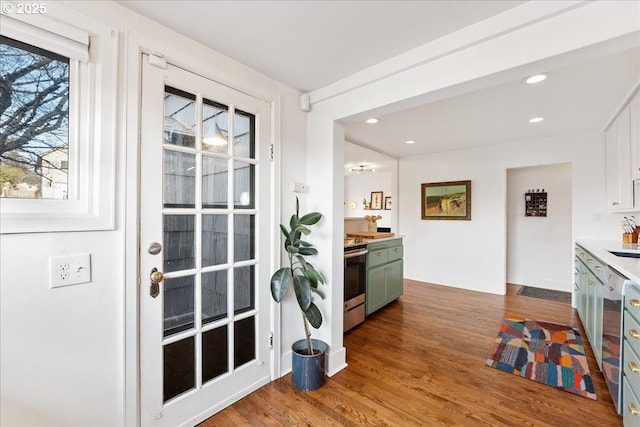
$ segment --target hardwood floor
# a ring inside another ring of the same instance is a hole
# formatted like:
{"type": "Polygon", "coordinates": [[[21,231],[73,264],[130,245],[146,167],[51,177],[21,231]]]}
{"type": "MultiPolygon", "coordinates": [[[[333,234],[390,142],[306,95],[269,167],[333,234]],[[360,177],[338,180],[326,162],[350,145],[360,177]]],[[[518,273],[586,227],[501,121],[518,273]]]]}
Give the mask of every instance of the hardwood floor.
{"type": "Polygon", "coordinates": [[[517,295],[511,285],[505,297],[405,280],[405,293],[401,299],[367,318],[366,322],[345,335],[348,368],[331,377],[321,389],[311,392],[302,392],[294,389],[289,375],[271,383],[207,420],[200,426],[277,426],[288,425],[335,426],[622,426],[622,419],[616,413],[604,381],[586,339],[585,346],[598,400],[594,401],[488,367],[486,361],[505,313],[519,314],[531,318],[577,326],[585,336],[576,312],[568,304],[517,295]]]}

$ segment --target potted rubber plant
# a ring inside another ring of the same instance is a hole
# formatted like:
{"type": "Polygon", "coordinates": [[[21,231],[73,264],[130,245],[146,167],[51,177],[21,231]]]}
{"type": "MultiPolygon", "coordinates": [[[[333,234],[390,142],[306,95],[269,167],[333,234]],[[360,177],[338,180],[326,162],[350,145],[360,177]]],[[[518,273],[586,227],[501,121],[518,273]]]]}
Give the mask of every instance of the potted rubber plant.
{"type": "Polygon", "coordinates": [[[317,329],[321,326],[323,321],[321,313],[314,301],[315,295],[324,298],[324,294],[318,289],[319,285],[326,283],[323,277],[306,258],[315,255],[319,252],[312,244],[301,239],[311,233],[310,227],[318,223],[322,217],[321,213],[313,212],[300,216],[298,197],[296,203],[295,213],[291,216],[288,229],[285,225],[279,224],[284,240],[283,244],[288,258],[288,265],[277,270],[271,277],[271,293],[274,300],[280,303],[287,292],[292,287],[301,312],[306,337],[292,344],[292,381],[294,386],[301,390],[314,390],[322,386],[325,380],[325,356],[328,345],[322,341],[311,338],[310,326],[317,329]]]}

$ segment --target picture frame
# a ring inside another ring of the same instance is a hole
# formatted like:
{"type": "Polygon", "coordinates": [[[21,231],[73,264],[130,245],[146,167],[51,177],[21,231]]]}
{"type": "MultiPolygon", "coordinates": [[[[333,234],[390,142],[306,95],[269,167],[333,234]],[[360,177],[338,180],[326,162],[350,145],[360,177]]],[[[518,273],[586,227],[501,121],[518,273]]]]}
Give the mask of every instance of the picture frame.
{"type": "Polygon", "coordinates": [[[370,210],[380,210],[382,209],[383,199],[383,192],[381,191],[380,191],[371,192],[370,206],[370,210]]]}
{"type": "Polygon", "coordinates": [[[391,200],[391,196],[386,196],[384,199],[384,209],[387,210],[391,210],[392,201],[391,200]]]}
{"type": "Polygon", "coordinates": [[[421,184],[421,216],[422,220],[471,220],[471,180],[464,180],[462,181],[439,182],[433,183],[425,183],[421,184]]]}

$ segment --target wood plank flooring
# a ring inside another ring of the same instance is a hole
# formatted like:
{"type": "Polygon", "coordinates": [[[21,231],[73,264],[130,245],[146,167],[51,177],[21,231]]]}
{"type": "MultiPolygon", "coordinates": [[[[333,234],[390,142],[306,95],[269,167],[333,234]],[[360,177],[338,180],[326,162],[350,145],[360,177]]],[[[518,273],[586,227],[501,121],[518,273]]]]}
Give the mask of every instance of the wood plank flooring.
{"type": "Polygon", "coordinates": [[[345,335],[348,368],[327,379],[325,386],[313,392],[302,392],[294,389],[289,375],[269,384],[205,421],[202,426],[428,426],[622,426],[622,421],[616,412],[586,338],[585,346],[598,400],[594,401],[488,367],[486,360],[505,314],[512,313],[535,319],[577,326],[585,336],[576,312],[568,304],[516,295],[517,288],[510,286],[506,297],[405,280],[405,293],[401,299],[367,318],[366,322],[345,335]]]}

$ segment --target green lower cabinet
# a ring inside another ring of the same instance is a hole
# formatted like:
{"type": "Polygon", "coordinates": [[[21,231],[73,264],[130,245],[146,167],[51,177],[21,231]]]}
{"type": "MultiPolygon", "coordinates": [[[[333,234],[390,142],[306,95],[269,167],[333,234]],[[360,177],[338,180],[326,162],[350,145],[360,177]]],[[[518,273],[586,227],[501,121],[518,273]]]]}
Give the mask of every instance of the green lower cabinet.
{"type": "Polygon", "coordinates": [[[366,314],[369,314],[379,309],[387,303],[386,289],[387,287],[386,280],[387,282],[387,266],[385,265],[379,267],[375,267],[368,270],[367,275],[366,306],[366,314]]]}
{"type": "Polygon", "coordinates": [[[366,310],[367,315],[372,313],[398,298],[403,294],[403,248],[400,238],[386,242],[378,242],[370,245],[367,263],[366,310]]]}
{"type": "Polygon", "coordinates": [[[388,265],[387,280],[387,300],[390,301],[394,300],[400,297],[403,293],[403,263],[402,259],[397,261],[393,262],[388,265]]]}

